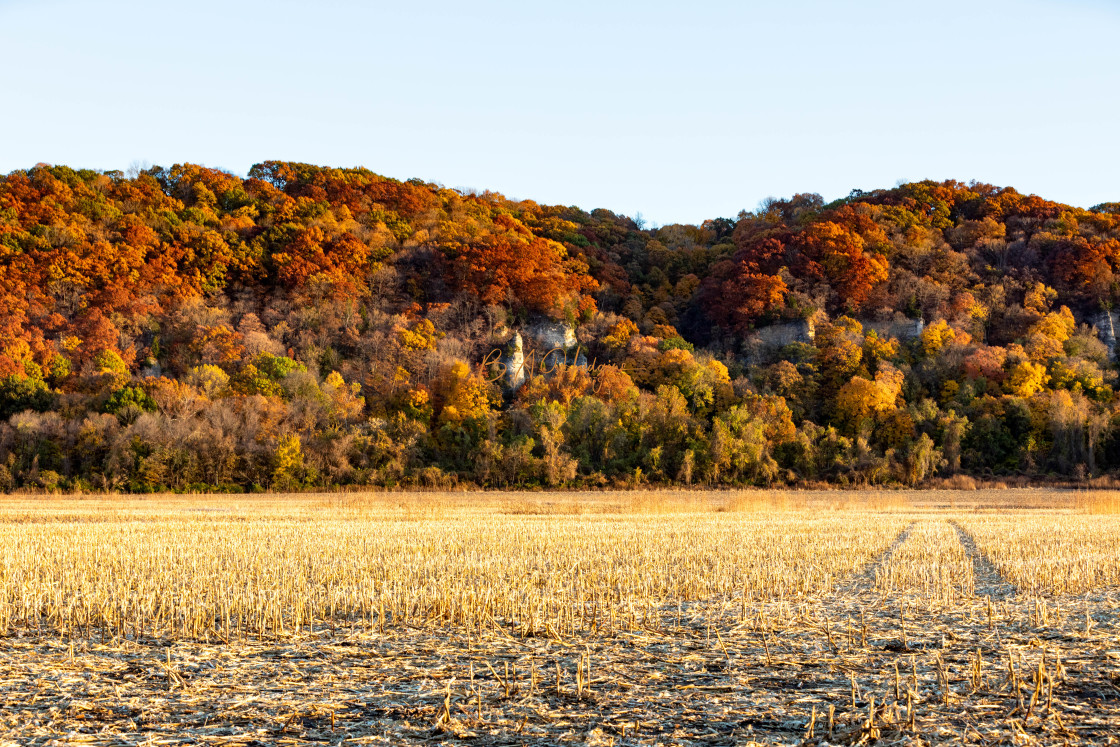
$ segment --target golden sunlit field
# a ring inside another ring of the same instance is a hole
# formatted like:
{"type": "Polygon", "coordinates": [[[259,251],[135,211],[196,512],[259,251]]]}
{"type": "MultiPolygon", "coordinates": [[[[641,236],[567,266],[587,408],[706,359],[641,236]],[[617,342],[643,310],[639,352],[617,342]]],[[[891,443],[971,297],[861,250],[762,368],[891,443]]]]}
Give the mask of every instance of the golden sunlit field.
{"type": "Polygon", "coordinates": [[[1110,493],[1005,490],[904,492],[433,493],[309,496],[108,498],[8,497],[0,508],[0,744],[557,744],[1113,744],[1120,740],[1120,505],[1110,493]]]}

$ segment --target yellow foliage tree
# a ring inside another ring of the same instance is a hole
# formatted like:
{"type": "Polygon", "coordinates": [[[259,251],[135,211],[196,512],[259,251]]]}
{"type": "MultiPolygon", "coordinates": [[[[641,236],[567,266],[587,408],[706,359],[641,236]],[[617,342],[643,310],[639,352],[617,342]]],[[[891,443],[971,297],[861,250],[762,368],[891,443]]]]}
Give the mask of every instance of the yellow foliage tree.
{"type": "MultiPolygon", "coordinates": [[[[703,354],[699,360],[690,360],[689,364],[682,366],[680,377],[674,382],[695,409],[701,409],[712,406],[718,400],[730,398],[731,392],[729,371],[722,362],[703,354]]],[[[686,352],[684,351],[668,351],[672,352],[686,352]]]]}
{"type": "Polygon", "coordinates": [[[435,331],[434,325],[429,319],[422,319],[410,328],[399,327],[396,331],[397,339],[405,350],[410,352],[434,349],[436,340],[444,335],[435,331]]]}
{"type": "Polygon", "coordinates": [[[489,413],[496,400],[493,386],[471,369],[469,365],[461,360],[456,360],[445,370],[436,385],[436,390],[442,403],[440,417],[444,420],[460,420],[483,416],[489,413]]]}
{"type": "Polygon", "coordinates": [[[898,341],[893,338],[881,338],[873,329],[864,340],[863,349],[863,359],[869,363],[873,363],[877,364],[882,361],[886,361],[895,357],[898,353],[898,341]]]}
{"type": "Polygon", "coordinates": [[[299,486],[302,481],[304,461],[300,437],[295,434],[289,434],[279,439],[274,457],[273,483],[278,489],[289,490],[299,486]]]}
{"type": "Polygon", "coordinates": [[[602,340],[603,344],[607,347],[613,350],[617,350],[624,349],[629,343],[631,337],[639,331],[637,325],[631,320],[627,318],[622,318],[615,324],[610,329],[608,333],[602,340]]]}
{"type": "Polygon", "coordinates": [[[1046,313],[1057,298],[1057,291],[1040,282],[1037,283],[1025,293],[1023,305],[1025,308],[1033,310],[1039,313],[1046,313]]]}
{"type": "Polygon", "coordinates": [[[818,362],[822,377],[822,385],[829,390],[839,388],[855,374],[860,367],[863,357],[863,334],[862,325],[856,320],[846,317],[840,317],[832,323],[825,322],[818,326],[815,343],[819,351],[818,362]]]}
{"type": "Polygon", "coordinates": [[[1021,361],[1013,367],[1008,378],[1005,383],[1005,388],[1008,393],[1024,398],[1028,398],[1044,389],[1050,378],[1047,374],[1045,366],[1029,361],[1021,361]]]}
{"type": "Polygon", "coordinates": [[[1043,362],[1064,356],[1064,343],[1068,341],[1076,329],[1076,323],[1070,309],[1063,305],[1058,311],[1046,314],[1029,329],[1025,348],[1032,361],[1043,362]]]}
{"type": "Polygon", "coordinates": [[[332,424],[336,426],[342,422],[355,419],[361,415],[365,404],[365,399],[359,395],[361,388],[358,383],[347,384],[343,378],[338,372],[332,371],[325,379],[321,390],[327,400],[332,424]]]}
{"type": "Polygon", "coordinates": [[[936,355],[946,346],[952,343],[956,337],[956,332],[944,319],[940,319],[922,329],[921,338],[922,348],[927,356],[932,357],[936,355]]]}
{"type": "Polygon", "coordinates": [[[836,403],[837,413],[840,420],[850,427],[852,431],[858,430],[860,424],[869,419],[878,419],[894,410],[901,391],[904,377],[902,373],[888,364],[884,364],[873,381],[856,375],[838,391],[836,403]]]}
{"type": "Polygon", "coordinates": [[[191,369],[186,379],[187,383],[199,390],[202,395],[211,400],[218,398],[228,391],[230,382],[230,377],[225,371],[216,365],[206,364],[191,369]]]}

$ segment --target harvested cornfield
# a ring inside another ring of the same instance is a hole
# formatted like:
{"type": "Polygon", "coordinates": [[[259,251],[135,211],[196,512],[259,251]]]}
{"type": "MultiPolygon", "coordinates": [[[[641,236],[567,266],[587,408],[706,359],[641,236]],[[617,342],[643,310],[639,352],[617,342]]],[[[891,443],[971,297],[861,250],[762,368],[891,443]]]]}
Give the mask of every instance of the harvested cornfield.
{"type": "Polygon", "coordinates": [[[293,744],[504,743],[683,744],[1032,743],[1107,744],[1120,730],[1120,641],[1117,637],[1120,515],[1092,510],[1108,498],[1025,490],[993,493],[690,492],[608,494],[403,494],[234,498],[84,499],[11,498],[0,504],[0,731],[13,744],[293,744]]]}

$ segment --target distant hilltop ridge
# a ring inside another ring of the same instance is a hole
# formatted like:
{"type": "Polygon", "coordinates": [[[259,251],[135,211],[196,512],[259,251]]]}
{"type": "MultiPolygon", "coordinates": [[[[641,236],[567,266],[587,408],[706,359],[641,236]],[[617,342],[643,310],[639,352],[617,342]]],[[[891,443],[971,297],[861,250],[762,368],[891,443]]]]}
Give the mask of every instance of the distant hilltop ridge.
{"type": "Polygon", "coordinates": [[[288,489],[373,484],[517,486],[683,484],[917,484],[962,473],[1088,479],[1120,468],[1120,422],[1115,343],[1120,302],[1120,202],[1081,209],[987,184],[925,181],[852,194],[830,203],[811,193],[770,201],[736,216],[650,229],[626,216],[381,177],[370,171],[271,161],[255,165],[245,178],[188,163],[127,174],[42,165],[0,176],[0,439],[0,490],[288,489]]]}

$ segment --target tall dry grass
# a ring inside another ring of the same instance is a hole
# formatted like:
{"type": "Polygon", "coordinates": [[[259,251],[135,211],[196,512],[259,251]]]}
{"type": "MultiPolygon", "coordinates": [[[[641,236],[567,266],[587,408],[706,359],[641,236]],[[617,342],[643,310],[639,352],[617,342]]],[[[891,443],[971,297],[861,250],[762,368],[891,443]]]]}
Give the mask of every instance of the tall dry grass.
{"type": "Polygon", "coordinates": [[[1120,514],[1120,490],[1108,489],[1077,491],[1076,504],[1079,510],[1091,514],[1120,514]]]}

